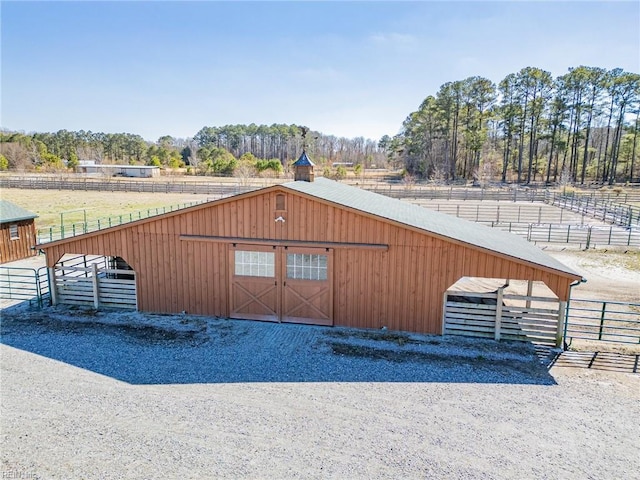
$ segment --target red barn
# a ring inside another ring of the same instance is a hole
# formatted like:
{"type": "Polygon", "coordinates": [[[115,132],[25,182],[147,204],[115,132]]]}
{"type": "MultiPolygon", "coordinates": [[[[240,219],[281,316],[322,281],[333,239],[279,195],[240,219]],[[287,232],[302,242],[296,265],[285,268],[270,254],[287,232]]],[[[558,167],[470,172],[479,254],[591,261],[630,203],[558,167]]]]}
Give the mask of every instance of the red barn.
{"type": "MultiPolygon", "coordinates": [[[[570,294],[570,285],[582,277],[517,236],[323,178],[314,179],[313,165],[304,153],[295,165],[296,180],[71,238],[39,245],[46,253],[48,266],[59,276],[60,260],[66,254],[103,256],[107,259],[103,276],[112,278],[108,287],[112,304],[119,295],[117,288],[126,288],[132,305],[142,311],[171,313],[182,312],[223,317],[400,330],[427,333],[443,333],[445,291],[463,276],[540,281],[556,294],[561,311],[570,294]]],[[[61,280],[52,289],[55,301],[63,302],[69,286],[61,280]]],[[[97,307],[103,302],[94,292],[94,302],[97,307]]],[[[92,283],[99,288],[100,278],[92,283]]]]}

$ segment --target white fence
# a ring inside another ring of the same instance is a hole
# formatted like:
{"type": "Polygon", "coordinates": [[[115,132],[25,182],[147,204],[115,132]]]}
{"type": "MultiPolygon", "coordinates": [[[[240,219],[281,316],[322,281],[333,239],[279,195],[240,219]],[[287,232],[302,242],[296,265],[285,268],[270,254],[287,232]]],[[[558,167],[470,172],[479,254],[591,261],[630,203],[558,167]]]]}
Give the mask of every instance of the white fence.
{"type": "Polygon", "coordinates": [[[451,291],[445,292],[444,334],[482,337],[486,338],[524,341],[557,346],[561,345],[562,328],[565,310],[564,303],[555,298],[504,294],[501,288],[497,292],[477,293],[451,291]]]}
{"type": "Polygon", "coordinates": [[[57,265],[54,269],[54,284],[51,289],[52,304],[62,304],[92,306],[97,309],[101,307],[133,309],[137,309],[137,297],[135,275],[134,271],[107,267],[103,259],[99,261],[93,259],[81,266],[57,265]]]}

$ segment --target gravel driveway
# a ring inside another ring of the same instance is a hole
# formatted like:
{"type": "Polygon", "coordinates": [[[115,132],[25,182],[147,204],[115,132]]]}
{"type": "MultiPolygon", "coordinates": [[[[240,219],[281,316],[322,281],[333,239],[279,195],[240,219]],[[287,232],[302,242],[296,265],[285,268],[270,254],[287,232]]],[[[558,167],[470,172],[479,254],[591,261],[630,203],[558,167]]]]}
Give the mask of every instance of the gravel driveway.
{"type": "Polygon", "coordinates": [[[356,330],[176,316],[161,316],[52,308],[45,310],[5,310],[2,317],[1,376],[2,478],[199,478],[623,478],[640,478],[640,375],[556,367],[549,370],[529,345],[356,330]]]}

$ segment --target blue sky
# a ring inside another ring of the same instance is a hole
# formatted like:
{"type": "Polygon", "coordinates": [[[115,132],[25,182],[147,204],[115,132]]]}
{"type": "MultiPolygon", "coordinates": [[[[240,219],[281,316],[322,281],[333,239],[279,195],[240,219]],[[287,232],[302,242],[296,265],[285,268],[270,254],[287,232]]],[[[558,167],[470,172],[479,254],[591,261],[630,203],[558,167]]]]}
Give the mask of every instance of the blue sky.
{"type": "Polygon", "coordinates": [[[249,124],[295,123],[334,136],[377,138],[398,133],[404,118],[444,83],[479,74],[496,82],[526,66],[539,67],[561,76],[571,66],[586,65],[640,72],[640,2],[162,2],[1,2],[1,89],[0,124],[3,128],[26,131],[83,130],[136,133],[151,141],[165,134],[180,137],[193,136],[201,127],[240,123],[249,124]]]}

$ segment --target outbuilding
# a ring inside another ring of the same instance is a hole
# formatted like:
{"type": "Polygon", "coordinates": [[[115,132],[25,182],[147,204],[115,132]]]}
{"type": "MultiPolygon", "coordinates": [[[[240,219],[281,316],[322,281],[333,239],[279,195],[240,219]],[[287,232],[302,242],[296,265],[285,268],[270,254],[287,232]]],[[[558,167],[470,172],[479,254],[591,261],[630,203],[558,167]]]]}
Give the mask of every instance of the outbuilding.
{"type": "Polygon", "coordinates": [[[80,263],[71,256],[85,259],[79,275],[93,277],[93,301],[97,307],[102,301],[97,292],[104,288],[112,292],[112,300],[118,296],[115,280],[136,297],[128,304],[146,312],[202,314],[221,317],[410,331],[441,334],[445,331],[447,290],[463,276],[543,282],[555,295],[556,308],[549,321],[562,316],[563,306],[570,296],[570,286],[582,276],[517,236],[323,178],[314,178],[313,164],[304,152],[295,165],[295,180],[87,234],[39,245],[46,255],[51,278],[56,279],[51,289],[55,301],[62,304],[74,280],[65,280],[67,271],[80,263]],[[89,255],[105,261],[98,266],[87,267],[89,255]],[[101,277],[112,282],[108,288],[100,286],[101,277]]]}
{"type": "Polygon", "coordinates": [[[126,177],[149,178],[160,176],[160,168],[156,166],[126,165],[89,164],[85,163],[81,163],[77,168],[77,172],[89,175],[117,176],[126,177]]]}
{"type": "Polygon", "coordinates": [[[35,219],[37,215],[17,205],[5,200],[0,200],[0,228],[1,232],[0,249],[0,263],[5,263],[26,258],[37,253],[33,248],[36,243],[35,219]]]}

